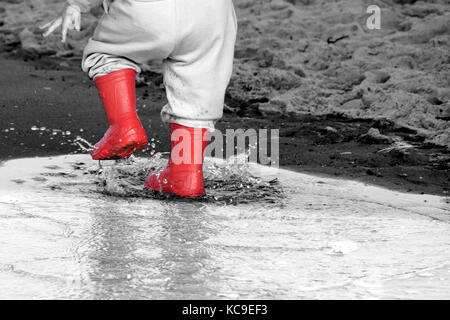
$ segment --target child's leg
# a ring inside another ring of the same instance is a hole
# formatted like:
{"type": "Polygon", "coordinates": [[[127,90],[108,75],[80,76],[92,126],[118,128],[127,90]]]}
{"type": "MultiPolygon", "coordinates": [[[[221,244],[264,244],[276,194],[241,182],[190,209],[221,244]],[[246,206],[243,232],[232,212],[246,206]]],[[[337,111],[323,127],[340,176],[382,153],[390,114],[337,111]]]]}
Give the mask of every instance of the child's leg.
{"type": "Polygon", "coordinates": [[[176,14],[179,32],[177,44],[170,56],[164,63],[164,80],[168,102],[161,112],[163,120],[171,123],[172,141],[172,152],[167,168],[161,172],[150,174],[146,182],[146,187],[158,191],[163,191],[177,194],[181,196],[199,196],[205,194],[202,168],[204,152],[207,144],[204,140],[207,136],[207,130],[213,130],[215,122],[222,117],[225,91],[231,76],[232,70],[234,47],[237,28],[236,18],[231,0],[177,0],[176,14]],[[178,147],[183,144],[182,148],[178,147]]]}
{"type": "Polygon", "coordinates": [[[173,11],[173,0],[165,0],[154,2],[124,1],[114,2],[109,11],[101,20],[92,38],[85,49],[82,67],[95,81],[103,102],[109,125],[109,129],[101,140],[96,145],[92,153],[94,159],[128,158],[136,149],[144,148],[147,143],[147,136],[138,118],[136,111],[135,82],[135,73],[140,71],[138,64],[146,62],[150,59],[163,59],[167,57],[172,47],[172,38],[173,29],[170,24],[171,11],[173,11]],[[153,22],[152,29],[145,26],[149,21],[153,22]]]}
{"type": "Polygon", "coordinates": [[[138,149],[144,148],[148,142],[146,133],[136,113],[135,78],[136,71],[132,69],[122,69],[103,76],[96,76],[95,82],[104,105],[104,107],[108,120],[109,128],[101,141],[96,144],[92,153],[92,158],[96,160],[127,158],[138,149]]]}
{"type": "Polygon", "coordinates": [[[177,0],[177,14],[179,18],[179,41],[176,47],[164,64],[164,81],[166,88],[168,103],[162,110],[162,117],[166,122],[177,123],[184,126],[191,127],[214,129],[214,123],[222,117],[225,92],[231,76],[232,70],[237,27],[237,23],[233,5],[231,0],[195,0],[183,1],[177,0]]]}

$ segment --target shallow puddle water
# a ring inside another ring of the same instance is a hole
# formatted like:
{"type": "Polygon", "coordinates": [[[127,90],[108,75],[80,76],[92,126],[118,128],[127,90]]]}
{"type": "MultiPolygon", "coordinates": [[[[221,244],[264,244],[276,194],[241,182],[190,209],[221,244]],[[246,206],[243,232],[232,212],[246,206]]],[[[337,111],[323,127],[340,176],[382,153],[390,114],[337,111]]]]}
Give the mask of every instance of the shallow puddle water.
{"type": "Polygon", "coordinates": [[[63,299],[263,299],[338,298],[363,299],[392,298],[450,298],[450,207],[447,199],[438,196],[405,194],[355,182],[319,177],[255,165],[237,165],[209,159],[205,165],[207,196],[196,200],[178,198],[146,191],[143,182],[148,172],[163,167],[167,161],[160,154],[150,159],[139,158],[118,162],[93,162],[87,154],[56,157],[20,159],[0,164],[0,298],[63,299]]]}

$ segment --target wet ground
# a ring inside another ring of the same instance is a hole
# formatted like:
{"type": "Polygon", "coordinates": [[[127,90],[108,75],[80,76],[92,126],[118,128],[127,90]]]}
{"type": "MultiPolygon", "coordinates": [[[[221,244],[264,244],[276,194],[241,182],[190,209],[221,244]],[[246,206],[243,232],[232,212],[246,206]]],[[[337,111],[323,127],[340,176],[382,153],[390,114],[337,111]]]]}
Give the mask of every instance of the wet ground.
{"type": "Polygon", "coordinates": [[[164,166],[164,159],[156,157],[151,160],[139,158],[126,162],[103,162],[102,168],[86,154],[48,158],[33,158],[8,161],[0,166],[0,298],[137,299],[176,299],[213,298],[251,299],[342,298],[358,299],[399,298],[450,298],[450,213],[448,199],[436,196],[405,194],[349,181],[330,179],[252,165],[248,166],[224,164],[220,161],[207,160],[206,171],[210,183],[207,187],[208,197],[197,201],[172,198],[165,199],[143,191],[142,184],[148,170],[164,166]],[[246,198],[244,202],[236,205],[213,196],[224,194],[233,187],[235,199],[246,198]]]}
{"type": "Polygon", "coordinates": [[[424,143],[416,132],[399,127],[387,121],[349,119],[338,114],[322,115],[263,115],[251,109],[228,110],[218,128],[280,128],[280,164],[284,168],[321,175],[317,176],[252,166],[253,172],[239,167],[208,164],[206,170],[208,196],[198,201],[169,198],[147,192],[141,187],[148,171],[162,166],[164,162],[157,152],[168,151],[167,126],[161,123],[159,116],[160,107],[165,103],[160,74],[148,71],[138,88],[138,111],[152,141],[132,162],[102,163],[101,167],[86,155],[47,157],[72,153],[77,155],[103,135],[106,123],[96,90],[79,70],[78,60],[43,59],[24,61],[9,57],[0,60],[5,76],[1,77],[0,118],[0,298],[288,298],[447,298],[450,291],[449,234],[449,154],[447,149],[424,143]],[[350,178],[389,187],[390,191],[345,180],[350,178]],[[381,140],[366,134],[371,128],[379,129],[381,140]],[[392,137],[401,137],[402,143],[396,146],[392,137]]]}
{"type": "MultiPolygon", "coordinates": [[[[387,120],[351,119],[338,114],[320,115],[280,115],[262,114],[253,108],[244,106],[238,111],[227,108],[224,119],[218,123],[218,128],[224,132],[228,128],[280,129],[280,163],[282,167],[298,171],[350,178],[407,192],[433,194],[447,196],[450,188],[450,154],[448,149],[424,142],[423,137],[413,130],[398,126],[387,120]],[[371,128],[380,131],[380,136],[365,136],[371,128]]],[[[93,143],[102,137],[106,129],[106,121],[97,92],[91,81],[80,71],[78,59],[60,59],[53,57],[46,57],[29,59],[5,56],[0,61],[0,66],[4,72],[0,82],[3,93],[0,97],[0,159],[79,153],[78,137],[93,143]]],[[[139,115],[152,140],[150,146],[138,155],[148,157],[153,152],[169,152],[168,127],[161,122],[159,114],[162,106],[166,103],[161,74],[149,71],[145,73],[137,89],[139,115]]]]}

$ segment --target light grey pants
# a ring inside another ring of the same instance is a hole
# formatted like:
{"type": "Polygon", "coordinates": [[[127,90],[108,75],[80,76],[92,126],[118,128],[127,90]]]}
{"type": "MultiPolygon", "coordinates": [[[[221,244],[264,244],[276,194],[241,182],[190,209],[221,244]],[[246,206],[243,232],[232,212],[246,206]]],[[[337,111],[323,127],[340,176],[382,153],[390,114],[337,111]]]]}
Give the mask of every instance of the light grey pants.
{"type": "Polygon", "coordinates": [[[96,30],[85,49],[81,68],[93,78],[126,68],[131,68],[140,73],[139,64],[158,59],[163,61],[163,71],[168,103],[163,109],[161,114],[164,121],[177,123],[183,126],[214,129],[214,123],[222,117],[225,91],[230,79],[232,71],[234,48],[236,38],[237,22],[232,0],[116,0],[111,5],[108,12],[102,17],[96,30]]]}

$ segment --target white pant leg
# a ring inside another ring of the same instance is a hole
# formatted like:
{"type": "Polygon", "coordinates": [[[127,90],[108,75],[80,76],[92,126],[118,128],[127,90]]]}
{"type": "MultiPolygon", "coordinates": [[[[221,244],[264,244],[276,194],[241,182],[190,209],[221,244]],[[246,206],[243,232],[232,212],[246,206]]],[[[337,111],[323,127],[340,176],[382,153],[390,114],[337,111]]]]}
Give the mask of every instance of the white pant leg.
{"type": "Polygon", "coordinates": [[[120,57],[105,53],[92,53],[85,58],[82,65],[83,71],[87,72],[90,78],[94,79],[97,77],[106,75],[112,72],[124,69],[134,69],[138,73],[142,72],[140,68],[137,64],[130,60],[120,57]]]}
{"type": "Polygon", "coordinates": [[[161,114],[164,121],[177,123],[184,126],[214,129],[214,123],[222,117],[225,92],[231,76],[237,27],[237,23],[232,1],[228,0],[117,0],[112,3],[108,14],[105,14],[85,49],[83,57],[83,69],[92,78],[125,68],[132,68],[139,72],[138,64],[157,59],[164,60],[164,80],[168,101],[161,114]]]}
{"type": "Polygon", "coordinates": [[[177,8],[177,13],[178,40],[175,48],[169,57],[164,62],[164,81],[166,88],[168,103],[163,109],[161,114],[164,121],[177,123],[184,126],[207,128],[213,130],[215,122],[222,117],[225,93],[232,71],[237,25],[233,4],[231,0],[176,0],[177,8]]]}
{"type": "Polygon", "coordinates": [[[88,42],[83,55],[82,69],[92,78],[110,73],[121,69],[130,68],[140,72],[139,64],[152,60],[161,60],[166,58],[171,52],[175,44],[175,0],[116,0],[110,5],[108,13],[101,18],[92,38],[88,42]]]}

